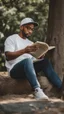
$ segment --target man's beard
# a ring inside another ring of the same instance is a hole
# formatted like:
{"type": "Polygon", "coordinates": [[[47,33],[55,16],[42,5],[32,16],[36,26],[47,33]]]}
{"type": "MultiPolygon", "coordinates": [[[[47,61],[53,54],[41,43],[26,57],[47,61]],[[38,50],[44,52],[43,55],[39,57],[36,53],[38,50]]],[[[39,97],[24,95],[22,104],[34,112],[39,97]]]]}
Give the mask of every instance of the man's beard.
{"type": "Polygon", "coordinates": [[[22,30],[22,34],[24,38],[28,38],[30,36],[22,30]]]}

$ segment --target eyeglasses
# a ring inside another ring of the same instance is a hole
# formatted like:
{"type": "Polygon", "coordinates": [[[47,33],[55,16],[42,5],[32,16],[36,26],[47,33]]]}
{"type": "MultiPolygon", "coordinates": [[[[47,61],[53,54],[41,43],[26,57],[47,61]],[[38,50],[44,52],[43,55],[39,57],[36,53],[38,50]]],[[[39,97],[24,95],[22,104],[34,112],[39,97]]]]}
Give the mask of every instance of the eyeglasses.
{"type": "Polygon", "coordinates": [[[34,28],[27,25],[24,26],[28,29],[26,30],[30,30],[33,31],[34,29],[34,28]]]}

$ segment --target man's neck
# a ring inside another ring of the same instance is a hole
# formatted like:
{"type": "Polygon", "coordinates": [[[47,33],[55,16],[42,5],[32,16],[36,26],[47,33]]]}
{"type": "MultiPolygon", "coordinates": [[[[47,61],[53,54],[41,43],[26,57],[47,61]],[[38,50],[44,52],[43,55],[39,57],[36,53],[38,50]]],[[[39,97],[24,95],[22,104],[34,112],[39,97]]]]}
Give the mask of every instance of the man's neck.
{"type": "Polygon", "coordinates": [[[24,37],[22,33],[17,34],[21,37],[19,38],[26,39],[26,37],[24,37]]]}

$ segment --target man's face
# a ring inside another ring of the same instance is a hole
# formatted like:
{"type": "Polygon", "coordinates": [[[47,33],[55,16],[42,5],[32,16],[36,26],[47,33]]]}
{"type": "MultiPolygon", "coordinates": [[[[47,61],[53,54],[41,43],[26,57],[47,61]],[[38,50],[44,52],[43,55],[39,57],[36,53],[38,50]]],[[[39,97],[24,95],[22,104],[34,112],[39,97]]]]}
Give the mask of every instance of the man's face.
{"type": "Polygon", "coordinates": [[[23,26],[21,32],[22,30],[23,37],[27,37],[31,36],[31,35],[33,32],[34,28],[34,24],[28,24],[23,26]]]}

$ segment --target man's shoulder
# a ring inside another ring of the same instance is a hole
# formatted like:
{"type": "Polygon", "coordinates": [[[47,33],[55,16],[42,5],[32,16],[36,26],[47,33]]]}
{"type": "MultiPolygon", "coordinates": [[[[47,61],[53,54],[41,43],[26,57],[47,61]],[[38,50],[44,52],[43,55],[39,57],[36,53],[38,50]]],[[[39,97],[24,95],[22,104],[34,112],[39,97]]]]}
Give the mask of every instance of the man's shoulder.
{"type": "Polygon", "coordinates": [[[18,36],[18,34],[13,34],[8,37],[6,38],[10,38],[8,39],[13,38],[14,38],[18,36]]]}
{"type": "Polygon", "coordinates": [[[6,42],[8,40],[15,40],[15,38],[19,35],[16,34],[14,34],[9,36],[6,38],[6,42]]]}

